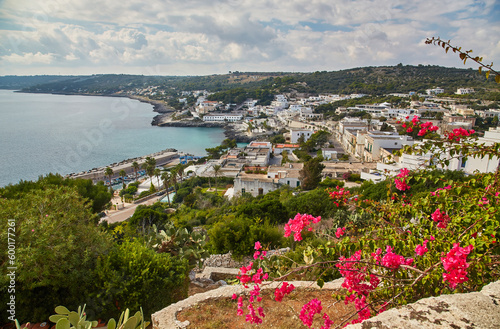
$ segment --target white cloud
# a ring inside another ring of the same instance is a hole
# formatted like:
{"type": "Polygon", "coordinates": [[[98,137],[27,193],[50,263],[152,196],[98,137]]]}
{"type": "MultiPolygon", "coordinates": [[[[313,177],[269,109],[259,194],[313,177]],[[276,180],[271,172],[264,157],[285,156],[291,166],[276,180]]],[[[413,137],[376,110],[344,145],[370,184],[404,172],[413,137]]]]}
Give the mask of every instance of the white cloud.
{"type": "MultiPolygon", "coordinates": [[[[373,1],[369,0],[341,0],[334,2],[326,0],[293,0],[282,2],[263,0],[185,0],[153,0],[147,3],[137,0],[124,1],[68,0],[23,1],[5,0],[3,4],[3,16],[12,26],[7,30],[0,30],[0,57],[3,62],[22,64],[23,59],[32,64],[41,63],[47,71],[52,64],[77,70],[81,66],[81,73],[101,73],[117,67],[116,73],[142,73],[148,67],[180,74],[221,73],[230,70],[273,71],[299,71],[332,70],[368,65],[407,64],[429,63],[460,66],[459,62],[435,47],[422,45],[426,37],[440,35],[484,55],[485,60],[494,61],[500,58],[498,17],[493,23],[486,16],[495,4],[495,0],[445,0],[436,3],[432,0],[416,0],[411,2],[400,0],[373,1]]],[[[21,71],[21,66],[4,66],[9,74],[21,71]]]]}
{"type": "Polygon", "coordinates": [[[16,54],[7,55],[1,56],[2,60],[15,64],[29,65],[36,64],[50,64],[55,60],[55,55],[51,53],[43,54],[38,52],[36,53],[23,53],[22,55],[16,54]]]}

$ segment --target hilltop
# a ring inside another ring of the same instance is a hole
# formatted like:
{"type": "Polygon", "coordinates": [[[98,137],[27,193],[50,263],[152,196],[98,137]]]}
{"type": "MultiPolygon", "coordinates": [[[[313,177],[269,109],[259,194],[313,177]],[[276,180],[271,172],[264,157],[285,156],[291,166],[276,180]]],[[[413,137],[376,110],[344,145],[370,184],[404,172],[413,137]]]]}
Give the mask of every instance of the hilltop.
{"type": "Polygon", "coordinates": [[[379,94],[414,91],[418,92],[438,86],[446,90],[453,91],[462,86],[478,88],[493,88],[497,87],[492,79],[488,80],[473,69],[450,68],[438,66],[423,65],[415,66],[400,64],[396,66],[362,67],[338,71],[305,73],[267,72],[231,72],[227,74],[203,76],[154,76],[113,74],[82,76],[8,76],[0,77],[0,89],[21,89],[25,92],[76,94],[111,95],[133,95],[148,87],[155,98],[174,96],[182,91],[205,90],[212,93],[243,88],[247,90],[256,90],[260,89],[276,92],[325,93],[336,93],[343,94],[356,93],[379,94]]]}

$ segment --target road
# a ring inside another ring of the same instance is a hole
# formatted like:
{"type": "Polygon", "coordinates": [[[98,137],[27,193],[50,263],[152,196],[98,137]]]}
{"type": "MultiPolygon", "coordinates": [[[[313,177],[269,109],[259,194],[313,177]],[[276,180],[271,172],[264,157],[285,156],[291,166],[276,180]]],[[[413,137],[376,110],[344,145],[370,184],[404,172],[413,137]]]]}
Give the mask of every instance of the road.
{"type": "Polygon", "coordinates": [[[116,211],[107,211],[108,215],[102,218],[101,221],[107,221],[109,224],[124,221],[133,215],[138,205],[151,205],[163,198],[165,195],[160,196],[156,196],[150,199],[145,201],[138,204],[127,204],[123,209],[116,211]]]}

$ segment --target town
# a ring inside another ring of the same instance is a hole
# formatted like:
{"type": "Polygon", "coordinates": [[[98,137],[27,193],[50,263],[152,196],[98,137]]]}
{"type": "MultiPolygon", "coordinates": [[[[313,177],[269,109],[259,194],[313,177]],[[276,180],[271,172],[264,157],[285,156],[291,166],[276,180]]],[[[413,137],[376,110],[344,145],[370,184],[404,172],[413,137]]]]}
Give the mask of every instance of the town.
{"type": "MultiPolygon", "coordinates": [[[[456,129],[475,129],[479,136],[479,142],[486,145],[500,142],[500,130],[497,126],[500,116],[500,110],[495,102],[483,102],[485,106],[475,110],[462,102],[460,97],[443,97],[444,89],[436,87],[421,94],[414,92],[389,94],[384,97],[398,101],[397,106],[389,102],[356,104],[358,100],[370,100],[372,96],[364,94],[339,95],[335,94],[308,95],[299,93],[277,94],[269,105],[259,105],[259,99],[247,99],[240,104],[225,104],[219,101],[208,100],[211,94],[207,90],[187,91],[180,92],[183,97],[174,101],[183,104],[182,109],[162,114],[156,120],[156,125],[163,126],[186,124],[193,126],[203,126],[207,123],[229,127],[236,132],[236,140],[251,141],[238,147],[232,147],[225,153],[209,152],[208,161],[196,164],[192,161],[199,158],[172,151],[153,155],[160,169],[165,165],[184,164],[183,176],[215,177],[220,176],[234,178],[234,187],[225,192],[227,197],[249,193],[256,197],[277,189],[284,184],[294,188],[302,186],[304,177],[301,173],[306,159],[316,157],[322,162],[321,180],[327,177],[343,181],[348,177],[357,177],[357,181],[349,178],[348,186],[357,186],[364,180],[379,182],[397,174],[403,168],[418,169],[430,164],[430,156],[398,155],[396,151],[419,142],[423,139],[415,133],[407,133],[404,123],[417,117],[421,123],[428,122],[437,127],[433,136],[441,136],[456,129]],[[304,143],[321,132],[324,136],[312,146],[308,146],[304,155],[304,143]],[[340,101],[351,101],[355,106],[337,106],[334,110],[332,104],[340,101]],[[192,106],[188,106],[187,98],[194,100],[192,106]],[[325,113],[322,108],[332,109],[325,113]]],[[[500,159],[494,158],[472,159],[455,158],[443,169],[463,171],[467,174],[496,172],[500,159]]],[[[70,176],[81,178],[90,178],[95,181],[112,179],[114,183],[121,183],[120,176],[134,177],[135,173],[131,160],[112,166],[113,174],[109,177],[102,168],[70,176]]],[[[150,99],[162,93],[157,86],[131,90],[130,94],[150,99]]],[[[465,87],[456,89],[455,95],[474,95],[474,89],[465,87]]],[[[147,190],[152,181],[147,181],[143,186],[143,190],[147,190]]],[[[146,156],[137,160],[140,166],[145,161],[146,156]]]]}

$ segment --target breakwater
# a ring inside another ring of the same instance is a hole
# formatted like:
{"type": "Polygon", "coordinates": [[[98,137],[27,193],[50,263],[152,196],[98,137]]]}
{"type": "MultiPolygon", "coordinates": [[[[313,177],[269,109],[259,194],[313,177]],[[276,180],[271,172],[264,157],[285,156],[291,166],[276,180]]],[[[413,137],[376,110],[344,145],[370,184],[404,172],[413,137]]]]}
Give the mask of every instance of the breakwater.
{"type": "Polygon", "coordinates": [[[162,151],[140,157],[132,158],[116,163],[110,164],[109,166],[96,168],[78,173],[73,173],[66,176],[70,178],[91,179],[93,182],[102,181],[108,178],[105,173],[107,167],[111,168],[113,171],[112,179],[120,177],[120,173],[123,169],[127,175],[134,174],[133,162],[137,162],[140,169],[145,162],[147,157],[155,158],[157,166],[161,166],[178,164],[180,156],[176,149],[167,149],[162,151]]]}

